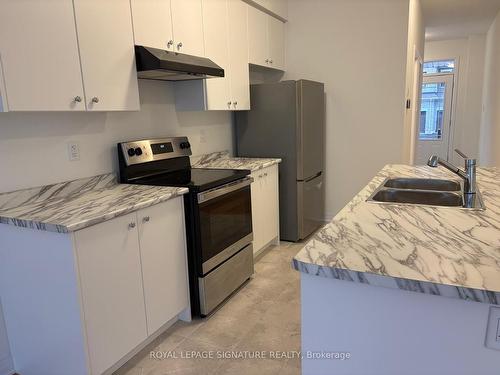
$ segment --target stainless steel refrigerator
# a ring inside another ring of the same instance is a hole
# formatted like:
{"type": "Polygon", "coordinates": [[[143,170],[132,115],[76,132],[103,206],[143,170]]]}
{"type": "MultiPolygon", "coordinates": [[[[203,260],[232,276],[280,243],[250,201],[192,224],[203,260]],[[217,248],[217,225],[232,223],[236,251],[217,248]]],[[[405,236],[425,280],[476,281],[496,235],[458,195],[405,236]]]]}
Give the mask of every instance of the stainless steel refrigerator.
{"type": "Polygon", "coordinates": [[[279,168],[280,202],[280,238],[289,241],[297,241],[305,238],[315,231],[324,222],[324,151],[325,117],[324,84],[306,80],[250,85],[251,110],[235,114],[236,151],[239,156],[256,157],[274,157],[283,159],[279,168]]]}

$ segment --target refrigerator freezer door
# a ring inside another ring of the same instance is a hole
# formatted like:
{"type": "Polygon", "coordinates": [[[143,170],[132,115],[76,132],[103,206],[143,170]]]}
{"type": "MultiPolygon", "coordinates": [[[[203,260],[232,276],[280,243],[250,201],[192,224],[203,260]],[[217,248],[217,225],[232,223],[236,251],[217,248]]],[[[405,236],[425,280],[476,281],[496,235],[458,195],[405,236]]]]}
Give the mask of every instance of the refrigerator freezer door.
{"type": "Polygon", "coordinates": [[[297,162],[297,180],[302,181],[324,170],[323,164],[324,160],[325,105],[324,94],[324,84],[322,83],[305,80],[299,80],[297,83],[297,98],[298,104],[297,117],[297,162]]]}
{"type": "Polygon", "coordinates": [[[297,181],[298,199],[298,211],[299,235],[300,239],[304,239],[310,235],[324,223],[324,203],[324,189],[323,176],[321,173],[317,176],[307,181],[297,181]]]}

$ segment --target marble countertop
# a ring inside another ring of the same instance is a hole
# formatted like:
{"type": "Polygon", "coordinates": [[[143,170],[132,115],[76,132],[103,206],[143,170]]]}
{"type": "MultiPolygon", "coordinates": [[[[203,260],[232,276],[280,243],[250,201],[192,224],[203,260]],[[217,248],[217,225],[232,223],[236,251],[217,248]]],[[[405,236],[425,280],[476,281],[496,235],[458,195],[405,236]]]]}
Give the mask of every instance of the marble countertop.
{"type": "Polygon", "coordinates": [[[242,169],[254,171],[268,167],[272,165],[280,163],[282,160],[278,158],[257,158],[235,157],[230,157],[228,151],[224,151],[220,152],[216,152],[197,157],[191,157],[191,163],[193,168],[227,169],[242,169]]]}
{"type": "Polygon", "coordinates": [[[119,184],[114,173],[99,176],[0,194],[0,223],[33,229],[65,233],[76,231],[111,219],[116,217],[163,202],[189,192],[187,188],[163,187],[137,185],[119,184]]]}
{"type": "Polygon", "coordinates": [[[477,168],[477,182],[486,207],[486,211],[472,211],[449,207],[431,207],[404,205],[391,205],[371,203],[365,201],[386,177],[424,177],[460,180],[457,176],[443,168],[432,168],[425,166],[388,165],[326,225],[310,239],[293,260],[293,267],[303,273],[378,286],[494,304],[500,304],[500,170],[495,168],[477,168]]]}

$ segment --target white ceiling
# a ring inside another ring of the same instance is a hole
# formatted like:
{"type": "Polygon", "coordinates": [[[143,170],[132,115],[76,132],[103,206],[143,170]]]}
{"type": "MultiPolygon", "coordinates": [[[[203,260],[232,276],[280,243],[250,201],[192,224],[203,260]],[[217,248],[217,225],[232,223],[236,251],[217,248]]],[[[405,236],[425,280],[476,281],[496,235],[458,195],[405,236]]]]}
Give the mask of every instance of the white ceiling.
{"type": "Polygon", "coordinates": [[[440,40],[466,37],[473,34],[483,34],[487,32],[490,25],[500,10],[500,0],[421,0],[426,26],[426,40],[440,40]]]}

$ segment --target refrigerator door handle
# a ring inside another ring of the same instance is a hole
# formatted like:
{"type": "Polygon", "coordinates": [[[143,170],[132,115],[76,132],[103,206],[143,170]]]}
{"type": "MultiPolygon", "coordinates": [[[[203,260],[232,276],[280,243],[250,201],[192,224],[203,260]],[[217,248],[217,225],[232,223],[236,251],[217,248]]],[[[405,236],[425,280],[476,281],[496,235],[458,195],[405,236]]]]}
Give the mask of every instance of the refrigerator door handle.
{"type": "Polygon", "coordinates": [[[304,180],[297,180],[300,182],[308,182],[315,179],[323,174],[321,173],[323,172],[318,172],[318,173],[304,180]]]}

